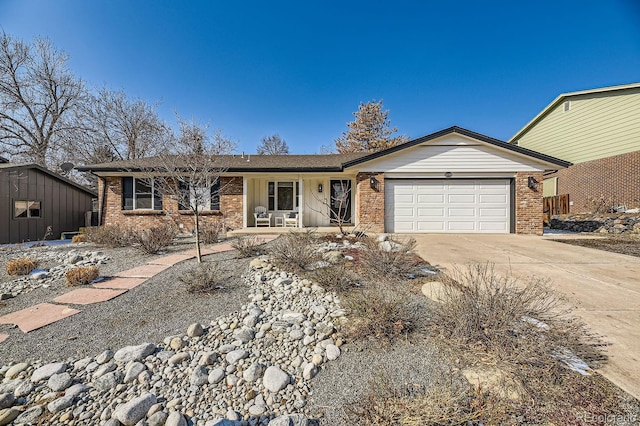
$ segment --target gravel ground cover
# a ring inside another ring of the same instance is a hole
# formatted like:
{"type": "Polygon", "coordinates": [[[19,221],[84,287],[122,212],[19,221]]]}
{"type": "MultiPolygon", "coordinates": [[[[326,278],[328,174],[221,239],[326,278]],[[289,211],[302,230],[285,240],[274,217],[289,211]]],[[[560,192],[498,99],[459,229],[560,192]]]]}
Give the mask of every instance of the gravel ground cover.
{"type": "Polygon", "coordinates": [[[557,242],[591,248],[639,257],[640,257],[640,238],[637,236],[621,236],[617,237],[611,237],[587,239],[568,239],[570,238],[552,240],[557,242]]]}
{"type": "MultiPolygon", "coordinates": [[[[81,313],[26,334],[13,325],[0,325],[0,332],[10,334],[8,341],[0,345],[0,365],[27,358],[48,361],[92,355],[107,349],[114,349],[147,341],[160,342],[167,336],[184,331],[189,324],[198,321],[208,323],[217,316],[236,311],[246,300],[247,289],[242,284],[241,275],[248,267],[249,259],[236,259],[235,251],[205,256],[203,261],[219,263],[225,284],[224,288],[211,295],[190,294],[178,279],[197,263],[194,259],[182,262],[160,273],[141,285],[107,302],[90,305],[75,306],[81,313]]],[[[130,248],[103,249],[87,244],[81,244],[80,250],[98,249],[105,252],[109,259],[106,265],[100,265],[101,275],[106,276],[137,266],[151,260],[153,256],[140,254],[137,250],[130,248]]],[[[0,302],[0,316],[40,303],[50,302],[57,296],[72,290],[64,286],[64,279],[48,288],[39,288],[11,299],[0,302]]],[[[169,248],[166,254],[191,249],[191,244],[178,244],[169,248]]],[[[78,245],[54,248],[57,250],[79,249],[78,245]]],[[[7,256],[15,256],[15,252],[4,256],[0,263],[4,265],[7,256]]],[[[3,280],[13,279],[4,275],[3,280]]]]}

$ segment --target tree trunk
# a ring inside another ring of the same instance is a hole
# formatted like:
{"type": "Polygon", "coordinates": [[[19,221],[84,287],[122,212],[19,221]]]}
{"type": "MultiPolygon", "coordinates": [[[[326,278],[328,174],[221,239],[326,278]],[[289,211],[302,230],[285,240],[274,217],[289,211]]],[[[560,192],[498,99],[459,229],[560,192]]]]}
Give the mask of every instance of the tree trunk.
{"type": "Polygon", "coordinates": [[[198,263],[202,263],[201,247],[200,242],[199,218],[199,215],[197,209],[194,212],[194,226],[195,236],[196,250],[197,259],[198,263]]]}

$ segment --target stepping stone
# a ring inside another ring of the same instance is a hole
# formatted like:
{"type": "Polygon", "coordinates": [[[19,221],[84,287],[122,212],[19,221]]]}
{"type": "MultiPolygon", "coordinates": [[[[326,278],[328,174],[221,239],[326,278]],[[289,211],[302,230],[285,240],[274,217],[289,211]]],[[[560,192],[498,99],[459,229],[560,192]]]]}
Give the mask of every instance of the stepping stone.
{"type": "Polygon", "coordinates": [[[103,302],[114,298],[128,291],[127,289],[118,290],[108,289],[84,288],[80,288],[60,296],[54,299],[54,302],[59,303],[84,305],[103,302]]]}
{"type": "Polygon", "coordinates": [[[4,342],[5,340],[9,338],[9,335],[8,334],[0,333],[0,343],[4,342]]]}
{"type": "Polygon", "coordinates": [[[150,278],[159,273],[170,267],[170,265],[155,265],[147,264],[117,273],[113,276],[119,277],[140,278],[150,278]]]}
{"type": "Polygon", "coordinates": [[[188,254],[173,254],[175,255],[170,255],[162,257],[152,260],[146,263],[153,265],[163,265],[172,266],[180,262],[191,259],[195,256],[188,254]]]}
{"type": "Polygon", "coordinates": [[[15,324],[25,333],[35,330],[80,312],[79,310],[74,309],[64,306],[47,303],[43,303],[22,310],[5,315],[0,318],[0,324],[15,324]]]}
{"type": "Polygon", "coordinates": [[[98,283],[92,285],[93,288],[104,289],[132,289],[145,282],[147,278],[135,278],[117,277],[107,279],[98,283]]]}

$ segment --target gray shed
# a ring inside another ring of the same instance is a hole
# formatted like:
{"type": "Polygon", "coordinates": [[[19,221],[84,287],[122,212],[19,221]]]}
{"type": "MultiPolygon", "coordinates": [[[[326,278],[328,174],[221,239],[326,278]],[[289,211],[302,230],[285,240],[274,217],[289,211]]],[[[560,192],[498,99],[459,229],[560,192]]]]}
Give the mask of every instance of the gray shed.
{"type": "Polygon", "coordinates": [[[86,212],[92,212],[93,199],[97,197],[96,193],[39,165],[33,164],[18,164],[0,161],[0,244],[42,240],[47,232],[47,228],[51,227],[52,234],[47,239],[59,239],[62,232],[71,232],[85,226],[86,212]]]}

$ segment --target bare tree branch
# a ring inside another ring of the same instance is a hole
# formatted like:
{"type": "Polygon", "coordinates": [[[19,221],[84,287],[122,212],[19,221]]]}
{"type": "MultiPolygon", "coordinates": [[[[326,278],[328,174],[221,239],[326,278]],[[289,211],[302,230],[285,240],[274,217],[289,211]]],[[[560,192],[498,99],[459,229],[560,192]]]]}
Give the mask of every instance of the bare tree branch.
{"type": "Polygon", "coordinates": [[[273,135],[263,137],[260,144],[257,149],[257,155],[278,155],[289,154],[289,148],[285,140],[281,138],[277,133],[273,135]]]}

